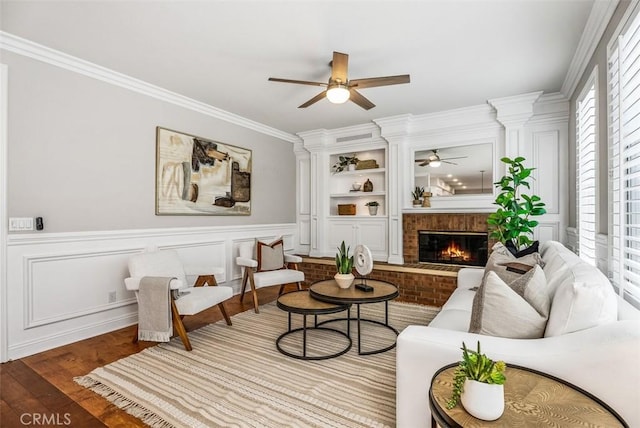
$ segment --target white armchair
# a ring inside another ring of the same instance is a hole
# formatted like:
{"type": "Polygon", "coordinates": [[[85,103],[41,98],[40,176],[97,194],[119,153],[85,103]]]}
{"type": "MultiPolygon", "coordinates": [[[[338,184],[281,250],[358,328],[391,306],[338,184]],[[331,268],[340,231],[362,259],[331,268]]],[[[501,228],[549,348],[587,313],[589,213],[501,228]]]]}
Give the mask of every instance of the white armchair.
{"type": "MultiPolygon", "coordinates": [[[[170,292],[172,318],[174,330],[181,338],[186,350],[190,351],[192,348],[188,338],[186,330],[182,322],[182,318],[187,315],[194,315],[215,305],[218,306],[227,324],[232,325],[231,321],[222,303],[233,296],[232,287],[218,285],[213,275],[224,272],[221,268],[212,267],[184,266],[175,250],[152,251],[148,250],[130,257],[128,265],[131,277],[125,279],[125,287],[131,291],[135,291],[137,297],[141,279],[146,276],[165,277],[174,277],[169,284],[170,290],[180,290],[181,294],[178,299],[174,298],[174,293],[170,292]],[[198,276],[194,285],[188,285],[187,275],[198,276]]],[[[133,342],[138,340],[137,328],[133,342]]]]}
{"type": "Polygon", "coordinates": [[[245,294],[247,283],[250,285],[252,294],[255,312],[259,314],[259,308],[257,292],[258,288],[266,287],[276,285],[280,285],[279,295],[283,293],[284,287],[288,284],[296,284],[298,291],[302,289],[302,283],[305,279],[304,273],[297,269],[297,264],[303,261],[301,257],[284,253],[282,249],[282,240],[269,244],[258,242],[258,258],[253,258],[252,246],[250,244],[240,248],[240,256],[236,258],[236,264],[242,267],[244,271],[240,296],[240,302],[242,302],[245,294]],[[261,254],[266,254],[264,260],[261,259],[261,254]]]}

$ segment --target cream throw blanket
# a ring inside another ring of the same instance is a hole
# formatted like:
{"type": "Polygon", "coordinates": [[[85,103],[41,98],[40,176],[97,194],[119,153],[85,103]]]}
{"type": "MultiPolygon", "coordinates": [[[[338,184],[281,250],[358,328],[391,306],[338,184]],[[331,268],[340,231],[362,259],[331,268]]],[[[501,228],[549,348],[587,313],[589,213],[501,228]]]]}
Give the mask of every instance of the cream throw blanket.
{"type": "Polygon", "coordinates": [[[175,278],[167,277],[156,277],[146,276],[141,279],[138,294],[138,308],[139,312],[138,325],[138,340],[147,341],[166,342],[170,341],[173,329],[170,302],[170,281],[175,278]]]}

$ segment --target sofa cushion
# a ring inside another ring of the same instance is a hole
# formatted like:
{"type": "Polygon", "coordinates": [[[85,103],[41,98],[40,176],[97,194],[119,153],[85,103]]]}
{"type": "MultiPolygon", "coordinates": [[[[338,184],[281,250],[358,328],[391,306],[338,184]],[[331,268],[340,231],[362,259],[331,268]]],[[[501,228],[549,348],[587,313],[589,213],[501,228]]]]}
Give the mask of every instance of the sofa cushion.
{"type": "Polygon", "coordinates": [[[617,317],[617,298],[611,286],[607,287],[596,283],[575,282],[561,285],[556,292],[552,302],[551,311],[545,333],[545,337],[557,336],[581,330],[616,321],[617,317]]]}
{"type": "Polygon", "coordinates": [[[258,240],[256,244],[258,265],[257,270],[258,272],[265,271],[269,271],[283,269],[285,268],[284,251],[284,246],[282,238],[270,243],[266,243],[258,240]]]}
{"type": "Polygon", "coordinates": [[[517,338],[538,338],[543,337],[548,316],[549,310],[548,298],[546,294],[546,280],[543,270],[537,266],[519,279],[519,282],[512,287],[506,283],[493,271],[489,271],[485,278],[485,282],[476,293],[473,303],[469,332],[500,337],[517,338]]]}

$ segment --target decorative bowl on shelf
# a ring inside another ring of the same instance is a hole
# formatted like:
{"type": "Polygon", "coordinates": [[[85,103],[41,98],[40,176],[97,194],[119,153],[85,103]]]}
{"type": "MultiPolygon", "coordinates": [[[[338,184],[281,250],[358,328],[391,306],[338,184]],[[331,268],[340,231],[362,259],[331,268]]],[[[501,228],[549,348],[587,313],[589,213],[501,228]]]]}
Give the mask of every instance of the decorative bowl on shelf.
{"type": "Polygon", "coordinates": [[[362,183],[358,182],[354,182],[352,185],[352,189],[355,191],[359,191],[361,189],[362,185],[362,183]]]}

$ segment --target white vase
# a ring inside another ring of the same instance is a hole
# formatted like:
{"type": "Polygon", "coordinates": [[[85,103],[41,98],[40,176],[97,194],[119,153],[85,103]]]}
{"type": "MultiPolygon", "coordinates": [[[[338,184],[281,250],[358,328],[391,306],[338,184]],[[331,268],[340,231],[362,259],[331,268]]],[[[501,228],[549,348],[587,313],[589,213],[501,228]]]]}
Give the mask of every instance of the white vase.
{"type": "Polygon", "coordinates": [[[368,206],[369,213],[372,217],[373,216],[377,215],[378,207],[379,206],[368,206]]]}
{"type": "Polygon", "coordinates": [[[334,278],[340,288],[345,289],[349,288],[354,280],[354,275],[350,273],[348,274],[342,274],[338,273],[336,274],[335,274],[334,278]]]}
{"type": "Polygon", "coordinates": [[[504,385],[490,384],[479,382],[474,380],[466,379],[464,384],[464,388],[460,398],[463,406],[467,412],[476,418],[487,421],[492,421],[497,419],[504,413],[504,385]]]}

